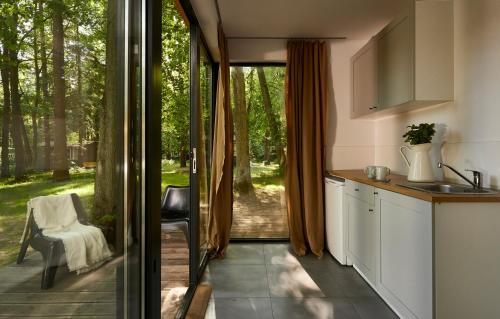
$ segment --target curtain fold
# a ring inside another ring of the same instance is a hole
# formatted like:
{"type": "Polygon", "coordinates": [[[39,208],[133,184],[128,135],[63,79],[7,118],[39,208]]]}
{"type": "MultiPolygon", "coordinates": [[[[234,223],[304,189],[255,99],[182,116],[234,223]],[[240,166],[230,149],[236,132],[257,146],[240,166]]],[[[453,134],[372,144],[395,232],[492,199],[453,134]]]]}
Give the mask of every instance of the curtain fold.
{"type": "Polygon", "coordinates": [[[232,173],[233,163],[233,128],[231,108],[230,104],[229,79],[230,70],[229,59],[227,49],[227,42],[220,22],[218,28],[218,42],[220,53],[220,59],[216,98],[214,130],[211,175],[211,188],[209,206],[209,244],[213,257],[223,257],[229,242],[232,222],[233,184],[233,177],[232,173]]]}
{"type": "Polygon", "coordinates": [[[324,151],[327,115],[328,95],[327,59],[326,46],[324,42],[292,41],[287,44],[286,92],[287,146],[286,192],[288,208],[288,218],[291,244],[295,252],[299,255],[305,255],[309,250],[317,256],[322,257],[324,246],[324,188],[323,183],[324,161],[324,151]]]}

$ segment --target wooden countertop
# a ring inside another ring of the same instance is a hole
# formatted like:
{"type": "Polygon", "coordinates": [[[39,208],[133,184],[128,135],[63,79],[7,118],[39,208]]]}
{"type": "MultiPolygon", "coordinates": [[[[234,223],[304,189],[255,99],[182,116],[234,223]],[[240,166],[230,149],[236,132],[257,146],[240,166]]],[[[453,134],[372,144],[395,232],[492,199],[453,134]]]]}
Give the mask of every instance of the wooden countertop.
{"type": "Polygon", "coordinates": [[[396,185],[398,184],[407,182],[406,176],[392,174],[387,177],[391,180],[388,183],[375,181],[367,177],[362,170],[334,170],[325,172],[327,175],[340,177],[386,190],[398,193],[426,201],[435,203],[446,202],[500,202],[500,193],[492,194],[446,194],[432,193],[411,189],[396,185]]]}

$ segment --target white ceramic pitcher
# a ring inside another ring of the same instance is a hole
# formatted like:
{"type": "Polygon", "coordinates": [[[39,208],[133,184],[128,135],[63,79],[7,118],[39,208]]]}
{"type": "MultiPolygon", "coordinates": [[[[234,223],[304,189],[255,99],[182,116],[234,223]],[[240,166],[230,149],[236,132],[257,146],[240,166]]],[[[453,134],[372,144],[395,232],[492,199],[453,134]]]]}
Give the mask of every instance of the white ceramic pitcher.
{"type": "Polygon", "coordinates": [[[411,148],[407,146],[400,146],[400,152],[409,168],[408,181],[417,182],[434,182],[434,175],[430,158],[429,151],[433,145],[430,143],[423,144],[413,145],[411,148]],[[411,163],[403,152],[404,149],[414,151],[414,158],[411,163]]]}

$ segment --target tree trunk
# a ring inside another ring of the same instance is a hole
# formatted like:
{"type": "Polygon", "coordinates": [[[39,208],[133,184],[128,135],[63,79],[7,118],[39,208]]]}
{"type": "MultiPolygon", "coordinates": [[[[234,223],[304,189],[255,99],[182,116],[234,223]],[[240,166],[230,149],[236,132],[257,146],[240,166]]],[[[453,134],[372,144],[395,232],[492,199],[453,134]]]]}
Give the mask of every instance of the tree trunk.
{"type": "MultiPolygon", "coordinates": [[[[36,26],[33,31],[33,47],[34,57],[35,79],[35,97],[34,106],[31,114],[32,120],[32,125],[33,133],[32,137],[33,145],[33,167],[38,169],[38,110],[40,106],[40,77],[39,54],[38,35],[38,31],[36,26]]],[[[42,13],[35,8],[35,19],[34,23],[39,23],[39,16],[42,13]]]]}
{"type": "Polygon", "coordinates": [[[26,126],[22,117],[21,115],[22,132],[24,147],[26,154],[26,164],[27,168],[32,168],[33,160],[32,153],[30,145],[30,143],[27,131],[26,126]]]}
{"type": "Polygon", "coordinates": [[[269,143],[270,137],[269,139],[269,134],[266,130],[266,135],[265,135],[263,143],[264,151],[264,164],[266,165],[270,165],[270,148],[269,143]]]}
{"type": "Polygon", "coordinates": [[[53,64],[54,86],[54,158],[53,177],[56,181],[69,179],[69,170],[67,152],[66,127],[65,110],[65,91],[64,66],[64,39],[63,16],[64,5],[62,0],[57,0],[52,3],[53,9],[52,31],[53,33],[53,64]]]}
{"type": "Polygon", "coordinates": [[[95,197],[94,201],[95,215],[98,217],[108,214],[115,214],[115,202],[119,200],[116,186],[118,178],[116,174],[116,132],[117,126],[115,113],[117,108],[116,104],[117,84],[117,73],[116,66],[117,62],[116,23],[116,0],[108,0],[107,5],[107,24],[106,47],[106,64],[104,102],[104,106],[101,111],[99,117],[99,139],[97,157],[97,165],[95,185],[95,197]]]}
{"type": "Polygon", "coordinates": [[[233,113],[235,133],[235,144],[236,166],[236,175],[234,184],[234,188],[241,194],[248,194],[253,193],[253,188],[251,176],[249,149],[248,117],[246,101],[245,80],[242,67],[235,67],[232,73],[233,87],[233,93],[234,109],[233,113]]]}
{"type": "Polygon", "coordinates": [[[11,134],[15,150],[15,176],[16,180],[22,179],[24,177],[26,169],[26,164],[25,151],[23,141],[23,134],[22,130],[23,126],[23,122],[20,105],[19,80],[19,64],[17,48],[18,46],[17,40],[18,35],[17,30],[18,17],[17,12],[13,14],[14,22],[13,29],[10,35],[12,38],[12,50],[9,50],[9,60],[10,66],[9,77],[11,96],[12,118],[11,134]]]}
{"type": "MultiPolygon", "coordinates": [[[[10,95],[9,80],[9,76],[7,67],[4,62],[0,70],[1,76],[3,92],[3,100],[4,104],[3,107],[2,130],[2,141],[1,148],[2,146],[1,159],[2,163],[0,176],[4,178],[10,176],[9,148],[9,137],[11,110],[10,95]]],[[[8,60],[8,53],[4,45],[3,59],[4,61],[8,60]]]]}
{"type": "Polygon", "coordinates": [[[181,146],[180,153],[180,167],[183,168],[187,167],[188,153],[188,152],[185,146],[181,146]]]}
{"type": "Polygon", "coordinates": [[[269,123],[270,131],[276,151],[276,156],[281,167],[284,163],[284,156],[283,145],[281,139],[281,133],[280,124],[278,119],[278,115],[273,112],[271,99],[268,86],[263,67],[257,67],[257,71],[260,85],[265,113],[269,123]]]}
{"type": "Polygon", "coordinates": [[[84,160],[84,151],[83,145],[85,138],[86,133],[85,116],[85,111],[83,105],[83,93],[82,70],[82,60],[81,56],[82,52],[80,41],[79,30],[78,26],[76,26],[76,40],[77,44],[76,53],[77,75],[77,109],[78,123],[79,127],[78,134],[79,147],[78,154],[78,162],[81,164],[84,160]]]}
{"type": "MultiPolygon", "coordinates": [[[[43,119],[44,143],[44,160],[43,169],[47,171],[51,170],[51,146],[50,117],[50,113],[48,110],[49,101],[50,97],[49,96],[48,83],[49,83],[47,67],[47,51],[45,34],[45,30],[43,20],[40,30],[40,49],[41,71],[41,77],[40,81],[43,98],[44,115],[43,119]]],[[[41,0],[38,2],[39,12],[43,12],[43,1],[41,0]]]]}

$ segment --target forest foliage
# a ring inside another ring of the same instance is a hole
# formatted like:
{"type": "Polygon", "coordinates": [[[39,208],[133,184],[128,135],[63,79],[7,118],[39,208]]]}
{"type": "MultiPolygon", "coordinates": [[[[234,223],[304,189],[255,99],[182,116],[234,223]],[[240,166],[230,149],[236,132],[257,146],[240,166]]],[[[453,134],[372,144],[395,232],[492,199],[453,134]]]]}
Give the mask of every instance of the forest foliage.
{"type": "MultiPolygon", "coordinates": [[[[1,0],[0,5],[0,130],[0,155],[1,177],[21,181],[34,171],[51,172],[54,180],[63,180],[71,178],[69,167],[89,162],[96,162],[95,193],[94,209],[97,215],[106,215],[115,209],[113,205],[116,195],[115,159],[117,152],[114,134],[119,117],[116,113],[120,108],[116,99],[119,89],[117,46],[117,0],[1,0]]],[[[233,98],[233,116],[235,122],[246,123],[247,131],[239,135],[242,126],[235,125],[236,143],[246,145],[247,160],[240,149],[235,153],[237,166],[249,168],[249,161],[284,164],[284,67],[239,67],[231,69],[233,74],[239,68],[242,76],[240,83],[232,81],[234,91],[236,84],[243,86],[237,91],[244,95],[239,106],[233,98]],[[237,113],[238,108],[246,111],[237,113]]],[[[163,1],[162,36],[162,154],[164,159],[173,159],[186,166],[189,158],[190,138],[190,38],[189,29],[172,1],[163,1]]]]}
{"type": "Polygon", "coordinates": [[[82,165],[86,161],[97,162],[95,186],[103,196],[96,197],[94,207],[98,216],[112,213],[116,189],[113,178],[116,173],[101,162],[104,157],[113,162],[111,154],[115,154],[116,141],[111,137],[100,141],[99,137],[106,128],[115,124],[109,122],[116,110],[115,92],[117,87],[116,70],[116,53],[118,48],[115,42],[117,26],[116,0],[1,0],[0,5],[0,57],[1,85],[0,90],[1,178],[13,177],[14,182],[26,180],[34,171],[52,172],[54,181],[71,179],[69,167],[82,165]]]}

